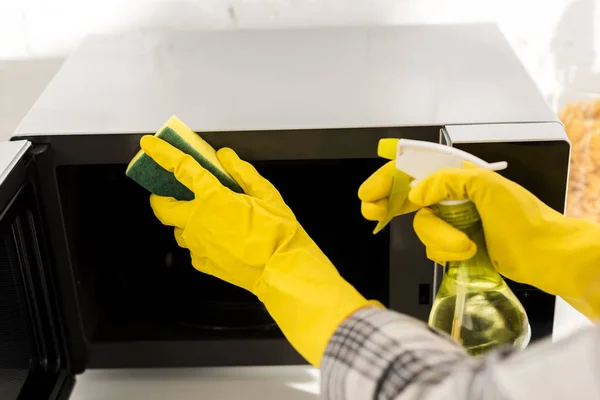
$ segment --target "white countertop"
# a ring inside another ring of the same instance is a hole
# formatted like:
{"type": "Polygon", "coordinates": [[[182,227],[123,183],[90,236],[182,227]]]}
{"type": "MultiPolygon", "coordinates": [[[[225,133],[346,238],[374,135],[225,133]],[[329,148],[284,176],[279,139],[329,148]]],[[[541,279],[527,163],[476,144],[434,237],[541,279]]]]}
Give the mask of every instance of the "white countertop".
{"type": "Polygon", "coordinates": [[[308,366],[277,366],[275,367],[258,367],[167,369],[89,370],[77,378],[77,382],[71,400],[129,400],[133,399],[156,400],[162,399],[177,400],[200,399],[239,400],[269,400],[273,399],[298,400],[319,399],[319,371],[308,366]]]}
{"type": "MultiPolygon", "coordinates": [[[[267,367],[182,368],[154,369],[130,369],[88,370],[78,378],[71,400],[127,400],[139,398],[146,400],[186,400],[190,399],[249,400],[300,400],[319,399],[319,370],[308,366],[274,366],[267,367]]],[[[554,341],[565,337],[580,329],[591,325],[591,322],[576,311],[562,299],[558,298],[553,337],[554,341]]]]}

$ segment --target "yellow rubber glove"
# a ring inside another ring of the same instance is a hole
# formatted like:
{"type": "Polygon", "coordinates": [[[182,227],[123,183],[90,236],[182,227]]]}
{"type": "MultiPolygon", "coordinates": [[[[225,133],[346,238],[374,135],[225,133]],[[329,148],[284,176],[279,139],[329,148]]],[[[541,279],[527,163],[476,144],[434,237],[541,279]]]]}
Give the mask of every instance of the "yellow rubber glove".
{"type": "MultiPolygon", "coordinates": [[[[493,263],[500,273],[515,281],[532,285],[552,294],[559,295],[591,319],[600,318],[600,226],[586,221],[566,217],[547,206],[524,188],[494,172],[475,168],[441,170],[416,185],[409,193],[410,208],[420,208],[414,219],[415,231],[427,249],[427,257],[439,263],[468,259],[476,253],[476,246],[465,234],[455,229],[437,217],[434,211],[426,207],[434,205],[445,199],[461,199],[467,197],[475,203],[482,220],[489,253],[493,263]]],[[[389,191],[393,164],[388,164],[371,176],[359,189],[363,215],[370,220],[378,220],[386,214],[385,191],[389,191]]]]}
{"type": "MultiPolygon", "coordinates": [[[[388,197],[392,188],[392,179],[395,169],[395,161],[389,161],[369,177],[359,188],[358,195],[361,201],[361,210],[362,214],[367,220],[376,221],[381,221],[386,217],[388,208],[388,197]]],[[[396,214],[396,216],[406,214],[417,210],[419,207],[411,202],[409,197],[403,204],[396,214]]]]}
{"type": "Polygon", "coordinates": [[[371,306],[383,307],[380,303],[367,300],[339,275],[336,269],[303,229],[276,189],[248,163],[240,160],[233,150],[225,148],[217,152],[218,159],[226,170],[243,189],[246,194],[238,194],[221,185],[213,175],[204,169],[192,158],[155,136],[145,136],[140,143],[144,151],[166,170],[174,173],[177,179],[194,193],[195,199],[191,201],[178,201],[172,198],[151,195],[151,206],[158,219],[164,224],[175,227],[175,236],[179,245],[190,250],[193,265],[197,270],[214,276],[250,291],[261,300],[288,340],[307,361],[318,367],[328,341],[341,322],[358,309],[371,306]]]}

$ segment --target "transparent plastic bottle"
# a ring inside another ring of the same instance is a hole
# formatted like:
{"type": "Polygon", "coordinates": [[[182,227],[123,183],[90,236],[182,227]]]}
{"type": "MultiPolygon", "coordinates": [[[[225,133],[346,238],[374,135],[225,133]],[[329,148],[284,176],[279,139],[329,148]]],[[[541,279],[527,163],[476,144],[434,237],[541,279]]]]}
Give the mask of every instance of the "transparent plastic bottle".
{"type": "Polygon", "coordinates": [[[476,243],[478,250],[474,257],[468,260],[459,262],[448,262],[444,269],[443,278],[429,317],[429,325],[446,332],[465,347],[470,354],[475,356],[483,354],[501,345],[509,344],[518,349],[524,349],[530,341],[530,327],[526,313],[522,305],[492,265],[487,250],[480,218],[474,203],[467,201],[453,204],[438,204],[439,216],[451,225],[468,235],[470,239],[476,243]]]}

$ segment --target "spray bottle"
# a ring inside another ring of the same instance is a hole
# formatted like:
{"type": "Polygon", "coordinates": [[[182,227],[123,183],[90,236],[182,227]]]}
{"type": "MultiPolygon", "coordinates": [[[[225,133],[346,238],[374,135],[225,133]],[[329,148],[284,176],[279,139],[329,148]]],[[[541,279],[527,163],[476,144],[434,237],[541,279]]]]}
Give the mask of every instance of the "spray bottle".
{"type": "MultiPolygon", "coordinates": [[[[482,224],[474,203],[467,199],[443,201],[436,206],[438,216],[449,224],[465,233],[477,246],[477,252],[470,260],[446,263],[442,280],[431,310],[428,323],[432,326],[446,332],[458,342],[464,346],[471,355],[481,355],[501,345],[510,345],[518,349],[524,349],[530,341],[530,328],[527,316],[522,305],[492,265],[487,251],[482,224]]],[[[382,139],[379,144],[378,153],[381,158],[395,159],[396,168],[391,193],[388,199],[388,216],[376,226],[375,233],[382,229],[397,212],[407,198],[408,192],[417,182],[443,168],[464,168],[465,161],[479,168],[497,171],[507,168],[507,162],[488,163],[466,152],[444,145],[428,142],[403,139],[382,139]]]]}

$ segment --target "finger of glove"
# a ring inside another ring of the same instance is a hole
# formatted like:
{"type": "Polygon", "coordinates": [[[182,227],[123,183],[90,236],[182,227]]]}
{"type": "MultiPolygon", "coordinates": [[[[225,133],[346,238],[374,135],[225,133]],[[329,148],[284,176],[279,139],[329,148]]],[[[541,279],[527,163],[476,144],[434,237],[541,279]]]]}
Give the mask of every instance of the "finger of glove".
{"type": "Polygon", "coordinates": [[[218,159],[226,170],[242,188],[247,195],[265,200],[270,200],[274,198],[281,200],[280,194],[277,190],[268,180],[261,176],[255,168],[249,163],[240,159],[238,155],[231,148],[223,148],[217,151],[218,159]]]}
{"type": "Polygon", "coordinates": [[[358,193],[359,199],[364,202],[374,202],[388,197],[392,188],[393,175],[395,170],[395,165],[394,161],[390,161],[381,167],[368,178],[360,187],[358,193]]]}
{"type": "Polygon", "coordinates": [[[158,220],[164,225],[182,228],[186,226],[188,220],[193,208],[193,203],[189,201],[179,201],[173,198],[160,196],[154,194],[150,196],[150,204],[153,211],[158,220]]]}
{"type": "MultiPolygon", "coordinates": [[[[383,198],[374,202],[361,202],[361,212],[364,218],[371,221],[381,221],[388,216],[388,212],[389,202],[387,198],[383,198]]],[[[413,203],[406,199],[402,205],[399,210],[394,210],[394,216],[399,215],[407,214],[416,211],[421,207],[413,203]]]]}
{"type": "Polygon", "coordinates": [[[364,218],[371,221],[382,221],[387,215],[388,198],[384,198],[374,202],[361,202],[361,212],[364,218]]]}
{"type": "Polygon", "coordinates": [[[167,171],[174,173],[177,180],[193,192],[196,196],[205,192],[208,187],[218,191],[222,186],[214,176],[189,155],[176,148],[165,141],[157,137],[148,135],[141,138],[141,146],[144,152],[163,168],[167,171]]]}
{"type": "Polygon", "coordinates": [[[183,237],[183,229],[179,228],[176,227],[174,230],[174,236],[177,243],[179,247],[188,249],[187,243],[183,237]]]}
{"type": "Polygon", "coordinates": [[[203,273],[219,278],[215,273],[215,268],[212,262],[209,258],[196,255],[192,254],[192,266],[197,270],[203,273]]]}
{"type": "Polygon", "coordinates": [[[413,224],[416,234],[426,247],[428,257],[436,262],[445,261],[457,261],[469,259],[475,255],[477,248],[474,242],[471,241],[466,234],[448,224],[435,215],[430,209],[424,208],[417,212],[414,219],[413,224]]]}
{"type": "Polygon", "coordinates": [[[456,200],[469,199],[477,203],[479,199],[481,192],[478,182],[482,182],[479,178],[484,172],[490,172],[479,169],[447,169],[441,170],[420,181],[409,193],[409,200],[413,203],[423,207],[433,205],[445,200],[456,200]]]}
{"type": "Polygon", "coordinates": [[[449,261],[445,260],[446,254],[442,253],[439,253],[432,249],[426,248],[426,257],[430,260],[440,265],[444,266],[444,265],[449,261]]]}

